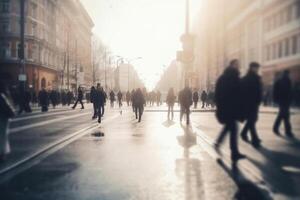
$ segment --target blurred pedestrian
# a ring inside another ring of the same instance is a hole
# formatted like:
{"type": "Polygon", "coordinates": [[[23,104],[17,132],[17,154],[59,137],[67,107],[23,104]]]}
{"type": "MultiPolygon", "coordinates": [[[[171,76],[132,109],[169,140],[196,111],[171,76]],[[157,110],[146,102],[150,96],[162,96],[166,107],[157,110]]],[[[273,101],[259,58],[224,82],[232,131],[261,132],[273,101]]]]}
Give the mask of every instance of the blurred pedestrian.
{"type": "Polygon", "coordinates": [[[121,91],[120,90],[117,94],[118,101],[119,107],[120,109],[122,106],[122,99],[123,95],[121,91]]]}
{"type": "Polygon", "coordinates": [[[39,105],[41,106],[41,110],[42,112],[46,112],[48,111],[49,99],[49,95],[47,91],[46,92],[45,88],[42,88],[42,89],[39,93],[38,97],[39,101],[39,105]]]}
{"type": "Polygon", "coordinates": [[[54,90],[53,89],[50,93],[49,97],[52,105],[53,109],[55,109],[57,104],[58,104],[58,95],[56,91],[54,90]]]}
{"type": "Polygon", "coordinates": [[[207,96],[208,96],[205,90],[203,90],[201,94],[202,108],[204,108],[207,103],[207,96]]]}
{"type": "Polygon", "coordinates": [[[61,95],[62,106],[65,106],[67,103],[67,95],[65,90],[62,90],[61,95]]]}
{"type": "Polygon", "coordinates": [[[277,135],[281,135],[280,134],[279,128],[282,120],[284,123],[286,136],[293,138],[294,136],[292,132],[292,129],[290,121],[290,108],[292,100],[292,83],[289,77],[289,71],[285,70],[282,75],[282,77],[277,80],[274,85],[273,94],[274,101],[279,105],[279,112],[274,124],[273,128],[273,132],[277,135]]]}
{"type": "Polygon", "coordinates": [[[174,117],[174,106],[176,98],[176,96],[174,92],[174,89],[172,88],[170,88],[167,95],[166,102],[168,106],[168,120],[170,120],[170,115],[171,113],[171,118],[173,121],[174,117]]]}
{"type": "Polygon", "coordinates": [[[9,123],[9,119],[15,116],[15,112],[10,100],[9,93],[9,92],[5,84],[1,81],[0,84],[0,111],[1,109],[0,116],[0,162],[4,160],[8,153],[9,154],[10,153],[9,134],[8,129],[9,123]]]}
{"type": "Polygon", "coordinates": [[[211,108],[214,108],[215,106],[215,94],[213,90],[211,90],[208,92],[207,99],[207,104],[211,106],[211,108]]]}
{"type": "Polygon", "coordinates": [[[94,101],[96,109],[96,111],[98,118],[98,123],[101,123],[102,120],[101,120],[104,115],[104,105],[106,100],[104,99],[106,98],[102,87],[98,83],[97,88],[95,92],[95,97],[93,101],[94,101]],[[102,110],[103,108],[103,112],[102,110]]]}
{"type": "Polygon", "coordinates": [[[72,108],[73,109],[75,109],[78,103],[78,101],[81,105],[81,109],[84,109],[83,100],[83,91],[81,87],[79,85],[78,90],[77,99],[75,103],[72,108]]]}
{"type": "Polygon", "coordinates": [[[157,106],[160,106],[161,104],[161,92],[158,90],[156,94],[156,100],[157,106]]]}
{"type": "Polygon", "coordinates": [[[185,113],[186,115],[186,124],[189,125],[190,123],[190,107],[193,103],[192,97],[193,95],[191,89],[187,86],[182,90],[181,90],[179,94],[180,112],[180,122],[182,122],[183,116],[185,113]]]}
{"type": "MultiPolygon", "coordinates": [[[[93,105],[93,111],[94,111],[92,119],[95,119],[97,116],[97,105],[95,100],[96,98],[96,90],[94,86],[92,86],[90,90],[90,101],[93,105]]],[[[97,86],[98,88],[98,85],[97,86]]]]}
{"type": "Polygon", "coordinates": [[[197,90],[195,90],[193,94],[194,110],[195,109],[196,109],[198,104],[199,98],[199,94],[197,90]]]}
{"type": "Polygon", "coordinates": [[[135,103],[135,108],[136,106],[135,111],[136,119],[138,119],[138,122],[141,122],[141,118],[144,110],[145,100],[144,96],[140,88],[138,88],[135,93],[134,95],[135,103]]]}
{"type": "Polygon", "coordinates": [[[259,67],[260,67],[259,63],[253,62],[250,65],[249,70],[245,77],[244,76],[241,80],[241,95],[243,104],[242,109],[244,119],[245,118],[246,122],[244,127],[241,133],[241,137],[243,140],[248,142],[249,140],[247,133],[250,131],[252,145],[257,149],[260,145],[261,141],[258,136],[257,133],[256,127],[256,123],[258,119],[259,106],[262,100],[262,87],[261,78],[258,74],[259,67]]]}
{"type": "Polygon", "coordinates": [[[67,93],[67,104],[69,107],[72,102],[74,98],[74,96],[73,92],[69,90],[67,93]]]}
{"type": "Polygon", "coordinates": [[[115,94],[112,89],[109,95],[110,95],[110,103],[112,109],[114,106],[115,96],[115,94]]]}
{"type": "Polygon", "coordinates": [[[224,139],[228,132],[230,133],[230,140],[231,158],[233,162],[246,157],[240,153],[238,147],[237,122],[241,117],[241,96],[240,92],[241,88],[240,89],[239,66],[239,61],[235,59],[231,61],[229,66],[225,70],[222,75],[218,79],[216,85],[216,91],[215,96],[217,109],[216,114],[218,121],[222,124],[224,124],[223,129],[220,134],[216,141],[215,146],[216,152],[220,153],[219,147],[223,143],[224,139]]]}
{"type": "Polygon", "coordinates": [[[127,91],[126,96],[127,107],[128,106],[130,106],[130,103],[131,95],[129,91],[127,91]]]}

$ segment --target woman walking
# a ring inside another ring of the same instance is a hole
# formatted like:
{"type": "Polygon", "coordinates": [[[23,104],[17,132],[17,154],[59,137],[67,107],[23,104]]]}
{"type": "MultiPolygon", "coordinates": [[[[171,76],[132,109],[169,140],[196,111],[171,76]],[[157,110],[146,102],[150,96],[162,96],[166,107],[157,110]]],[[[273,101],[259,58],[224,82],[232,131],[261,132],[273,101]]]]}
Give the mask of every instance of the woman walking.
{"type": "Polygon", "coordinates": [[[168,120],[170,120],[170,112],[171,114],[171,118],[173,121],[174,117],[174,106],[176,98],[176,95],[174,93],[174,89],[172,88],[170,88],[167,95],[166,102],[168,106],[168,120]]]}

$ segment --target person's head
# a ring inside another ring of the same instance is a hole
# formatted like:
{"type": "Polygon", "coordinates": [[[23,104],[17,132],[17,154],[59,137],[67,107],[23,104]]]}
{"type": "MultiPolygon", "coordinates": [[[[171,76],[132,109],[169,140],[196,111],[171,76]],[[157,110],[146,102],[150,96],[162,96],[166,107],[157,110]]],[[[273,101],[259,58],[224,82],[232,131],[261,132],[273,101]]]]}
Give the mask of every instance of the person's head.
{"type": "Polygon", "coordinates": [[[101,84],[99,83],[97,83],[97,87],[101,87],[101,84]]]}
{"type": "Polygon", "coordinates": [[[229,66],[234,68],[238,70],[239,70],[239,66],[240,68],[239,64],[239,60],[238,59],[234,59],[230,61],[229,66]]]}
{"type": "Polygon", "coordinates": [[[259,67],[260,69],[260,64],[256,62],[251,62],[249,66],[249,69],[251,72],[258,73],[259,67]]]}

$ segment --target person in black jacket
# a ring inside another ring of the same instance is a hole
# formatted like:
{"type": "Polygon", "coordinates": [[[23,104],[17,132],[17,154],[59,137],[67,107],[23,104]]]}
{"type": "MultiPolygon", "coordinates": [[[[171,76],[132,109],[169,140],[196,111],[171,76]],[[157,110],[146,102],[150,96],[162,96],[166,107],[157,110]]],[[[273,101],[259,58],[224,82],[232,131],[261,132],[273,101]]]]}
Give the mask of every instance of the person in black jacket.
{"type": "Polygon", "coordinates": [[[231,158],[233,162],[235,162],[240,159],[245,158],[245,156],[239,152],[238,148],[237,127],[237,121],[242,117],[240,112],[241,108],[240,104],[241,104],[240,86],[239,69],[239,61],[235,59],[231,61],[229,66],[225,70],[222,75],[218,79],[216,85],[215,97],[217,109],[216,111],[216,115],[219,122],[224,125],[223,129],[220,134],[216,141],[215,146],[216,152],[220,153],[219,149],[220,145],[224,140],[227,133],[230,132],[230,138],[231,158]]]}
{"type": "Polygon", "coordinates": [[[121,91],[120,90],[117,94],[118,101],[119,107],[120,109],[122,106],[122,101],[123,95],[121,91]]]}
{"type": "Polygon", "coordinates": [[[134,94],[134,98],[135,110],[136,119],[138,119],[138,122],[141,122],[141,118],[144,110],[145,100],[144,96],[140,88],[138,88],[134,94]]]}
{"type": "Polygon", "coordinates": [[[204,89],[201,94],[202,108],[204,108],[207,103],[207,99],[208,95],[204,89]]]}
{"type": "Polygon", "coordinates": [[[115,95],[114,91],[112,89],[111,92],[109,93],[110,99],[110,103],[112,109],[114,107],[115,95]]]}
{"type": "MultiPolygon", "coordinates": [[[[96,90],[94,86],[92,86],[90,92],[90,102],[93,103],[93,107],[94,113],[92,119],[95,119],[97,116],[97,105],[95,100],[96,96],[96,90]]],[[[98,88],[98,85],[97,86],[98,88]]]]}
{"type": "Polygon", "coordinates": [[[194,94],[193,92],[193,97],[194,107],[196,110],[198,103],[199,99],[199,95],[197,90],[195,90],[194,94]]]}
{"type": "Polygon", "coordinates": [[[289,71],[285,70],[283,73],[282,77],[275,82],[273,92],[273,96],[274,100],[279,106],[279,112],[274,124],[273,128],[273,132],[277,135],[280,135],[279,128],[281,121],[283,120],[285,127],[285,134],[289,137],[293,137],[292,129],[290,121],[290,113],[289,111],[292,100],[292,85],[291,81],[289,77],[289,71]]]}
{"type": "Polygon", "coordinates": [[[249,130],[251,135],[252,141],[252,145],[256,148],[260,146],[261,141],[258,136],[257,133],[255,125],[258,118],[259,106],[262,100],[262,85],[260,76],[258,75],[258,71],[260,66],[259,63],[253,62],[251,64],[250,62],[250,67],[248,72],[245,77],[242,78],[241,83],[241,91],[243,103],[243,115],[246,120],[246,123],[241,133],[241,136],[244,141],[249,141],[247,134],[249,130]]]}
{"type": "Polygon", "coordinates": [[[104,114],[104,110],[102,113],[102,107],[103,109],[106,99],[106,97],[102,87],[98,83],[97,88],[95,92],[95,97],[93,101],[94,101],[96,109],[96,112],[98,116],[98,123],[101,123],[101,118],[102,118],[104,114]]]}
{"type": "Polygon", "coordinates": [[[186,124],[189,125],[190,121],[190,106],[193,104],[192,95],[193,97],[191,89],[187,86],[184,89],[179,92],[178,101],[179,99],[180,109],[180,122],[182,122],[183,115],[185,112],[186,116],[186,124]]]}
{"type": "Polygon", "coordinates": [[[176,96],[174,92],[174,89],[172,88],[170,88],[167,95],[166,100],[166,102],[168,106],[168,120],[170,120],[170,114],[171,116],[172,121],[174,118],[174,105],[176,100],[176,96]]]}
{"type": "Polygon", "coordinates": [[[46,92],[45,88],[41,88],[43,89],[39,92],[38,97],[40,107],[41,105],[41,110],[42,112],[46,112],[48,111],[49,99],[49,95],[47,91],[46,92]]]}
{"type": "Polygon", "coordinates": [[[78,101],[81,105],[81,109],[84,109],[84,106],[82,101],[83,99],[83,92],[81,87],[78,87],[78,96],[76,101],[72,108],[73,109],[75,109],[78,103],[78,101]]]}

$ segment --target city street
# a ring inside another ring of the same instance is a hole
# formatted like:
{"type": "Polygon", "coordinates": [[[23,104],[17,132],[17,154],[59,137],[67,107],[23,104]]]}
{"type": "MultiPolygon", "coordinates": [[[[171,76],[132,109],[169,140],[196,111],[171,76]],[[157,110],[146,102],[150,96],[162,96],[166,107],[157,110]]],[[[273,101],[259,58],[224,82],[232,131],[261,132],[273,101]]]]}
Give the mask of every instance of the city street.
{"type": "Polygon", "coordinates": [[[222,157],[217,156],[212,145],[221,128],[216,119],[212,110],[198,110],[191,114],[192,124],[188,126],[179,123],[179,113],[177,107],[174,121],[168,121],[165,105],[158,107],[146,107],[141,123],[137,123],[131,107],[115,108],[111,109],[107,105],[103,123],[99,124],[91,119],[92,115],[92,109],[91,104],[86,104],[86,109],[82,110],[78,107],[76,110],[60,107],[47,113],[36,112],[20,116],[12,120],[10,127],[10,135],[12,151],[5,162],[0,165],[0,190],[2,199],[75,199],[107,199],[111,200],[126,199],[185,199],[189,200],[198,199],[299,199],[300,169],[300,157],[299,153],[300,145],[300,116],[299,111],[293,112],[292,123],[296,139],[292,140],[282,137],[275,136],[271,131],[272,125],[276,115],[276,109],[263,109],[260,114],[260,119],[258,123],[258,133],[262,140],[262,147],[257,150],[243,141],[239,142],[241,152],[247,155],[247,159],[240,161],[237,166],[231,166],[228,141],[222,146],[222,157]]]}

